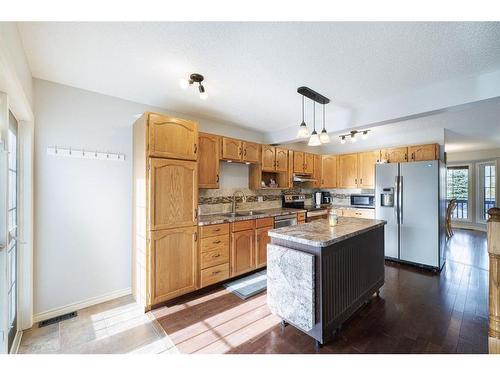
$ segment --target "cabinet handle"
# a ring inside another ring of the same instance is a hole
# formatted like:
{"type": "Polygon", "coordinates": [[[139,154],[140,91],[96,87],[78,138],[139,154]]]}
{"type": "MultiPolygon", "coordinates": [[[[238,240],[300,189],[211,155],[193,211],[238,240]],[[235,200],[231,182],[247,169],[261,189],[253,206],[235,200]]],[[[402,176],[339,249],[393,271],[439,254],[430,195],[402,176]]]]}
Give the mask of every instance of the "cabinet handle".
{"type": "Polygon", "coordinates": [[[214,240],[213,244],[218,244],[222,242],[219,240],[215,241],[214,240]]]}
{"type": "Polygon", "coordinates": [[[196,220],[198,217],[198,210],[196,207],[194,210],[194,216],[196,220]]]}
{"type": "Polygon", "coordinates": [[[215,232],[217,232],[221,230],[221,228],[217,228],[212,230],[215,232]]]}
{"type": "Polygon", "coordinates": [[[362,184],[362,180],[363,181],[361,177],[360,182],[360,184],[362,184]]]}
{"type": "Polygon", "coordinates": [[[196,155],[197,151],[197,145],[195,142],[194,147],[194,152],[196,155]]]}
{"type": "Polygon", "coordinates": [[[220,257],[220,254],[216,254],[216,255],[211,256],[214,258],[220,257]]]}
{"type": "Polygon", "coordinates": [[[211,275],[216,275],[222,272],[220,271],[215,271],[211,273],[213,274],[211,275]]]}
{"type": "Polygon", "coordinates": [[[279,168],[279,161],[276,161],[276,167],[279,168]]]}
{"type": "Polygon", "coordinates": [[[242,153],[242,148],[239,148],[239,154],[241,157],[242,153]]]}
{"type": "Polygon", "coordinates": [[[408,155],[406,153],[405,155],[405,159],[407,162],[408,158],[408,155]]]}
{"type": "Polygon", "coordinates": [[[355,184],[357,185],[357,177],[355,180],[355,184]]]}
{"type": "Polygon", "coordinates": [[[415,161],[415,155],[413,152],[411,157],[413,161],[414,159],[415,161]]]}
{"type": "Polygon", "coordinates": [[[245,147],[244,151],[244,155],[245,157],[247,153],[247,149],[245,147]]]}
{"type": "Polygon", "coordinates": [[[216,177],[216,182],[219,183],[219,174],[217,174],[216,177]]]}
{"type": "Polygon", "coordinates": [[[194,234],[194,241],[196,242],[198,239],[198,234],[196,231],[194,234]]]}

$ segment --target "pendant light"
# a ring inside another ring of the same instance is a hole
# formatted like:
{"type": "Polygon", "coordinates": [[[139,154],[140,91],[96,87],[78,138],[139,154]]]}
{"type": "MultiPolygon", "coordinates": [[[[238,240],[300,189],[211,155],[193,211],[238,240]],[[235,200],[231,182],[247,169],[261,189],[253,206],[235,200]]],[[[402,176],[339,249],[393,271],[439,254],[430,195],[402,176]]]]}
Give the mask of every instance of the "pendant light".
{"type": "Polygon", "coordinates": [[[304,120],[304,97],[302,94],[302,123],[300,124],[298,132],[296,138],[301,139],[305,139],[309,137],[309,131],[306,124],[304,120]]]}
{"type": "Polygon", "coordinates": [[[326,132],[325,123],[325,104],[323,104],[323,128],[319,137],[321,143],[324,144],[328,143],[330,142],[330,138],[327,131],[326,132]]]}
{"type": "Polygon", "coordinates": [[[321,145],[321,142],[319,137],[315,129],[315,103],[313,100],[313,131],[309,140],[308,145],[309,146],[317,146],[321,145]]]}

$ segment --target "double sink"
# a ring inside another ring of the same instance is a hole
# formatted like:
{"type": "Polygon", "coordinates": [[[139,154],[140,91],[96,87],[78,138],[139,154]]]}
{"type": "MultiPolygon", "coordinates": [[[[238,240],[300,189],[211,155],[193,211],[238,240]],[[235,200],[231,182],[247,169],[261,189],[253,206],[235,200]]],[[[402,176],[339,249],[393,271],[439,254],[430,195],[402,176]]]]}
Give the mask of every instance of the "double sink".
{"type": "Polygon", "coordinates": [[[250,216],[263,214],[266,212],[262,211],[238,211],[240,212],[229,213],[219,214],[219,216],[221,216],[231,218],[247,216],[250,216]]]}

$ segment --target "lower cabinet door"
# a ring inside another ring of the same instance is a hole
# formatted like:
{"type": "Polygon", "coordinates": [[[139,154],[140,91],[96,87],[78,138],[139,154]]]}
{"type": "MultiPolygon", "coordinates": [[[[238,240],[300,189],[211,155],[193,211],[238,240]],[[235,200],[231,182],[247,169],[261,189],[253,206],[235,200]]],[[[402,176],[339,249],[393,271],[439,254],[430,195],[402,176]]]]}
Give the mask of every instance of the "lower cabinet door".
{"type": "Polygon", "coordinates": [[[268,235],[268,231],[273,228],[272,226],[270,227],[259,228],[255,230],[255,237],[256,241],[255,242],[256,252],[255,250],[256,258],[256,266],[257,268],[265,266],[267,262],[267,244],[270,243],[270,238],[268,235]]]}
{"type": "Polygon", "coordinates": [[[197,281],[197,226],[165,230],[151,232],[151,285],[151,299],[152,304],[162,302],[192,291],[196,289],[197,281]]]}
{"type": "Polygon", "coordinates": [[[232,233],[231,250],[231,276],[235,276],[250,271],[255,268],[254,249],[254,229],[246,230],[232,233]]]}

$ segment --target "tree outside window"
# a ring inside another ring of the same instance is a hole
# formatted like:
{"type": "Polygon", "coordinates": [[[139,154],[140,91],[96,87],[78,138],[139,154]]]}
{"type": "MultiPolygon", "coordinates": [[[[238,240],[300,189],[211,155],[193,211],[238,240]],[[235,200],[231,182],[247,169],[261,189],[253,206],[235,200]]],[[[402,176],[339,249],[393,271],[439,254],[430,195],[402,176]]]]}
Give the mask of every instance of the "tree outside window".
{"type": "Polygon", "coordinates": [[[469,206],[468,202],[469,198],[469,170],[468,166],[447,167],[447,200],[456,199],[457,201],[457,205],[452,213],[452,218],[457,219],[468,219],[468,211],[469,206]]]}

